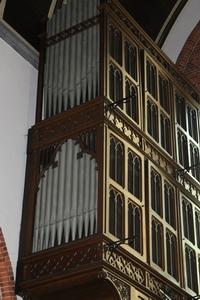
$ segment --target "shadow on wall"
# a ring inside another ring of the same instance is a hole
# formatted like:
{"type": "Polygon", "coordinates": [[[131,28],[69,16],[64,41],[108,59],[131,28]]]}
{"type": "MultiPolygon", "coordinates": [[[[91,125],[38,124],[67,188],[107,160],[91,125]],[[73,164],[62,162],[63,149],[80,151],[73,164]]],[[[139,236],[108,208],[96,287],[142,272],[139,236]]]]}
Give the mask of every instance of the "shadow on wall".
{"type": "Polygon", "coordinates": [[[17,299],[15,295],[15,285],[14,281],[13,272],[11,265],[11,264],[7,250],[6,245],[1,227],[0,229],[0,300],[15,300],[17,299]]]}
{"type": "Polygon", "coordinates": [[[177,60],[176,64],[179,69],[192,83],[199,91],[200,89],[200,20],[199,22],[194,29],[188,38],[177,60]]]}

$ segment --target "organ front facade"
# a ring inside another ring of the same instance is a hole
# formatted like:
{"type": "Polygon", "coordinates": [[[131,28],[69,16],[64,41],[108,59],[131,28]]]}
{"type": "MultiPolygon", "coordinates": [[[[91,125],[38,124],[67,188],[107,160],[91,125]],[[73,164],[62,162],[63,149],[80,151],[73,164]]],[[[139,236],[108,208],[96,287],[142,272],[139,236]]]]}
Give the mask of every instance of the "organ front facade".
{"type": "Polygon", "coordinates": [[[17,278],[17,292],[27,299],[118,299],[129,300],[172,299],[183,300],[190,299],[200,294],[200,217],[199,106],[200,98],[198,93],[176,69],[171,62],[136,23],[117,0],[102,1],[98,0],[67,0],[47,23],[47,30],[40,65],[36,124],[30,129],[27,151],[27,165],[17,278]]]}

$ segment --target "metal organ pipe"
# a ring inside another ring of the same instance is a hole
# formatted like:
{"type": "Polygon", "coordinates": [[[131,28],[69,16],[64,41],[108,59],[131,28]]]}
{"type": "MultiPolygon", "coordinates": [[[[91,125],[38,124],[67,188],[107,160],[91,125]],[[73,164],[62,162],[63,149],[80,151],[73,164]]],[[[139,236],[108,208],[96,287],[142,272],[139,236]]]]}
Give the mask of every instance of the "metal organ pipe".
{"type": "Polygon", "coordinates": [[[64,205],[65,193],[64,195],[65,187],[65,168],[66,168],[65,164],[67,148],[67,144],[66,142],[63,146],[63,151],[59,150],[58,169],[58,185],[57,189],[58,189],[57,201],[56,220],[57,218],[56,227],[58,244],[59,246],[62,242],[62,238],[64,222],[64,214],[63,216],[64,205]]]}
{"type": "MultiPolygon", "coordinates": [[[[68,80],[70,72],[69,67],[70,57],[69,53],[70,45],[70,41],[69,39],[65,39],[64,42],[64,59],[63,82],[63,88],[62,86],[63,92],[63,97],[62,101],[64,101],[63,106],[65,111],[66,110],[68,109],[69,95],[68,96],[69,85],[68,80]]],[[[66,19],[66,29],[69,28],[70,28],[71,22],[71,2],[70,0],[66,7],[65,11],[66,19]]]]}
{"type": "Polygon", "coordinates": [[[36,204],[33,243],[33,252],[35,252],[59,245],[94,234],[98,231],[96,227],[97,221],[97,191],[98,173],[95,158],[90,154],[81,152],[80,145],[75,141],[69,138],[60,148],[57,152],[55,158],[55,163],[51,164],[45,171],[39,182],[36,204]],[[77,155],[82,153],[82,155],[77,155]]]}
{"type": "MultiPolygon", "coordinates": [[[[46,54],[44,88],[43,119],[45,119],[63,111],[74,107],[92,99],[99,95],[99,39],[100,35],[99,30],[99,23],[89,28],[73,35],[59,42],[47,47],[46,54]]],[[[48,38],[74,26],[98,14],[97,8],[99,4],[99,0],[70,0],[65,4],[63,4],[60,10],[58,10],[48,22],[47,27],[47,38],[48,38]]]]}

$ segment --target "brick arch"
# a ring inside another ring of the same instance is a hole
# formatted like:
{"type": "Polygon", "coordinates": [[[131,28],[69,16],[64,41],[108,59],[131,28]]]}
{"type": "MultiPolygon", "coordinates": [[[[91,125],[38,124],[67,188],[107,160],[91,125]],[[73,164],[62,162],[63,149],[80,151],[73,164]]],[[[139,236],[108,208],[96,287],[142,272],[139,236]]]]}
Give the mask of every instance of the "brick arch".
{"type": "Polygon", "coordinates": [[[1,227],[0,229],[0,299],[3,300],[16,300],[14,284],[14,280],[12,267],[11,264],[6,246],[6,245],[1,227]]]}
{"type": "Polygon", "coordinates": [[[200,20],[199,22],[193,30],[187,40],[177,60],[177,66],[182,73],[200,90],[200,20]]]}

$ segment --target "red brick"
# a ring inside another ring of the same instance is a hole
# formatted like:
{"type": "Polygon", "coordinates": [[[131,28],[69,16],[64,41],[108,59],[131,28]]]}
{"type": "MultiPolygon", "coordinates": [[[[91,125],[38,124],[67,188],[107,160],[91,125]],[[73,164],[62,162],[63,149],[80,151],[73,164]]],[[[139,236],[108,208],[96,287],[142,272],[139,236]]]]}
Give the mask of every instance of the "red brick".
{"type": "Polygon", "coordinates": [[[15,292],[15,285],[14,280],[13,273],[10,261],[5,242],[1,228],[0,229],[0,283],[2,298],[1,300],[16,300],[15,292]]]}
{"type": "Polygon", "coordinates": [[[196,88],[200,90],[200,22],[199,22],[194,29],[188,38],[177,60],[177,65],[179,69],[192,83],[196,88]]]}

